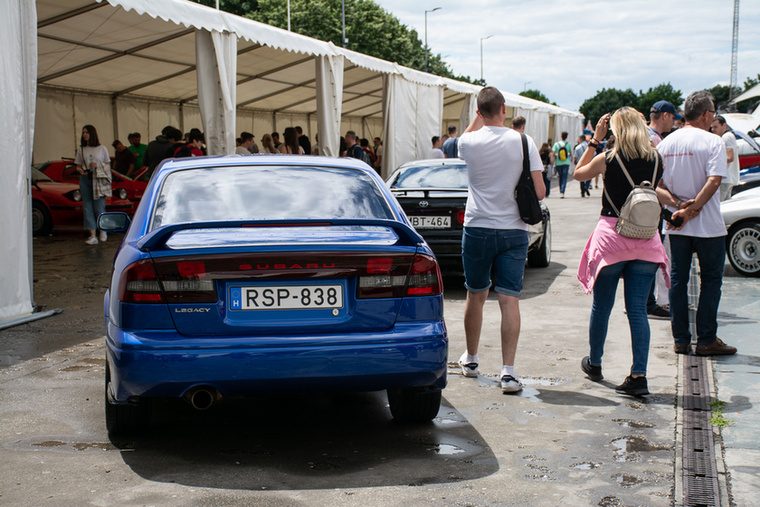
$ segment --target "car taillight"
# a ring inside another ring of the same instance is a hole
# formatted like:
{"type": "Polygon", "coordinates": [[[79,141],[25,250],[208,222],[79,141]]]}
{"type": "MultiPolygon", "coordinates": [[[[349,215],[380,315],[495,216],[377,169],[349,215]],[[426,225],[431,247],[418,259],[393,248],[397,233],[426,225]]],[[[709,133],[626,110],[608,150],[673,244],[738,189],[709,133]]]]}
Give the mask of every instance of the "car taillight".
{"type": "Polygon", "coordinates": [[[465,219],[465,210],[460,210],[458,211],[457,212],[456,217],[458,224],[463,224],[465,219]]]}
{"type": "Polygon", "coordinates": [[[415,256],[410,275],[409,273],[406,295],[411,296],[423,296],[438,295],[442,293],[443,289],[440,270],[439,266],[435,259],[429,256],[419,254],[415,256]]]}
{"type": "Polygon", "coordinates": [[[205,263],[197,261],[160,262],[155,267],[152,260],[142,260],[131,265],[123,272],[120,287],[119,301],[130,303],[212,303],[217,301],[217,296],[213,279],[206,279],[205,263]]]}
{"type": "Polygon", "coordinates": [[[126,268],[122,273],[120,284],[119,300],[126,303],[160,303],[164,302],[159,281],[156,274],[151,260],[143,260],[135,263],[126,268]]]}
{"type": "Polygon", "coordinates": [[[418,254],[414,258],[410,267],[408,257],[396,257],[368,258],[366,268],[366,275],[359,276],[357,295],[358,299],[379,298],[397,298],[407,296],[425,296],[442,294],[440,271],[437,262],[430,256],[418,254]]]}

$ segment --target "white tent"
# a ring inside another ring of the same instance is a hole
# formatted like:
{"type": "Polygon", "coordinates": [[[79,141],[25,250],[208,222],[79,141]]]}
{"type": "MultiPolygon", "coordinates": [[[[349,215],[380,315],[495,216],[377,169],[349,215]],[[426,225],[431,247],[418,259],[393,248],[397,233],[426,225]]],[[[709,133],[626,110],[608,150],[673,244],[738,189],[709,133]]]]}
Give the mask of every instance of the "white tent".
{"type": "MultiPolygon", "coordinates": [[[[1,169],[3,206],[16,211],[2,215],[4,237],[26,239],[1,253],[3,290],[0,296],[0,319],[29,311],[31,304],[28,174],[29,163],[72,157],[83,125],[94,124],[104,145],[139,130],[147,143],[168,124],[185,131],[197,126],[206,133],[210,154],[233,153],[235,133],[250,131],[257,135],[300,124],[311,139],[318,133],[321,153],[337,156],[339,135],[353,129],[361,137],[385,139],[383,175],[402,163],[427,155],[432,135],[438,135],[450,124],[459,124],[462,131],[474,115],[475,96],[481,87],[424,73],[323,42],[183,0],[3,0],[1,10],[3,62],[13,63],[15,75],[4,76],[1,92],[5,132],[13,132],[11,162],[1,169]]],[[[579,114],[506,93],[507,105],[528,118],[528,131],[539,144],[555,134],[558,128],[579,133],[582,125],[579,114]]]]}

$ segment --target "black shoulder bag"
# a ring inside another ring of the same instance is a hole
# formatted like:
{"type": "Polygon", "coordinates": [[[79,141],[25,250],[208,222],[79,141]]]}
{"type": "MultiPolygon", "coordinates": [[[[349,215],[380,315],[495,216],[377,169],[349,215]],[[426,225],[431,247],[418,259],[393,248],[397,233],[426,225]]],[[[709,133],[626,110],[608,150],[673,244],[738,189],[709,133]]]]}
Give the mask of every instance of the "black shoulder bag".
{"type": "Polygon", "coordinates": [[[543,220],[543,214],[536,194],[532,177],[530,173],[530,164],[527,139],[525,134],[521,133],[523,156],[523,169],[516,187],[514,195],[518,205],[520,217],[526,224],[533,225],[537,224],[543,220]]]}

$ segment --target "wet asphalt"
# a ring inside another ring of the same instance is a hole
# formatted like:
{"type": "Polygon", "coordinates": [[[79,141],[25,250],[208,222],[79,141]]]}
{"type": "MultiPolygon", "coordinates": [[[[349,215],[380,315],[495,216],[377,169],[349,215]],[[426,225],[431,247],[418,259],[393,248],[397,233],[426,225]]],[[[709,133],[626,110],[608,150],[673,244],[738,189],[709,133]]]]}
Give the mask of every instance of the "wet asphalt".
{"type": "MultiPolygon", "coordinates": [[[[91,248],[78,236],[56,236],[34,239],[34,287],[36,304],[65,310],[61,314],[0,332],[0,503],[11,505],[457,505],[577,505],[581,506],[679,505],[675,494],[681,471],[675,470],[678,368],[667,321],[650,320],[652,331],[648,378],[651,397],[633,398],[614,393],[630,369],[630,340],[620,289],[612,317],[604,360],[604,381],[593,383],[578,368],[587,352],[587,331],[591,297],[584,294],[575,277],[578,259],[598,216],[601,190],[592,190],[591,200],[572,194],[578,183],[569,183],[566,200],[556,192],[546,201],[552,213],[552,264],[546,269],[526,269],[521,309],[522,328],[516,369],[526,388],[518,395],[503,395],[499,387],[499,309],[494,297],[486,305],[478,379],[464,378],[454,363],[464,348],[462,316],[465,293],[458,278],[446,279],[446,318],[450,341],[449,383],[439,415],[430,425],[398,425],[391,420],[384,393],[331,396],[281,396],[222,403],[205,412],[195,412],[182,402],[162,404],[147,435],[110,442],[103,422],[104,332],[102,302],[119,237],[91,248]]],[[[721,482],[726,500],[737,505],[752,505],[760,495],[758,480],[758,360],[757,329],[759,292],[757,280],[739,277],[727,264],[721,308],[721,337],[741,350],[737,356],[712,361],[717,397],[727,403],[723,411],[733,424],[721,430],[726,471],[721,482]]]]}

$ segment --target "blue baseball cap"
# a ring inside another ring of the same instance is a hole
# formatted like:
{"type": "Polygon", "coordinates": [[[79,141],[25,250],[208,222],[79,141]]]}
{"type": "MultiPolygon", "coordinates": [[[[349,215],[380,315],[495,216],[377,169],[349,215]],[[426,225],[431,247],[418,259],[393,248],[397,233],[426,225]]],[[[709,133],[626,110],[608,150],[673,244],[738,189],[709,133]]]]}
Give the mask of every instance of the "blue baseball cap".
{"type": "Polygon", "coordinates": [[[683,119],[683,116],[679,114],[673,105],[667,101],[663,100],[657,102],[651,107],[650,112],[666,112],[674,114],[675,119],[679,120],[683,119]]]}

